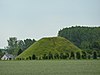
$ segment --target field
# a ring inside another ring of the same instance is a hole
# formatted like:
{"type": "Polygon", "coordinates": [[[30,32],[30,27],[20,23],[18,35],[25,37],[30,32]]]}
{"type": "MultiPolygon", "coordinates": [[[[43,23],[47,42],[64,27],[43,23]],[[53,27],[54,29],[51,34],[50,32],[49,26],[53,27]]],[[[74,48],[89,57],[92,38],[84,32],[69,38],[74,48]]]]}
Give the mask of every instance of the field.
{"type": "Polygon", "coordinates": [[[34,60],[32,61],[0,61],[0,75],[100,75],[100,60],[34,60]]]}

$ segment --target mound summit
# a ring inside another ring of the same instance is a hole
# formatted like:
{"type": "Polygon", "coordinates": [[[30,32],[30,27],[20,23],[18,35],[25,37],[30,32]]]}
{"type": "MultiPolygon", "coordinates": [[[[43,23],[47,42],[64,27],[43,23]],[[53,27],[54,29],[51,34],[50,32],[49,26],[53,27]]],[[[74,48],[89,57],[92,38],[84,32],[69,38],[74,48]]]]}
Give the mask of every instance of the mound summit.
{"type": "Polygon", "coordinates": [[[49,53],[53,54],[57,53],[58,54],[62,53],[75,52],[79,52],[82,50],[80,49],[73,44],[68,40],[62,37],[49,37],[47,38],[43,38],[31,45],[31,46],[18,56],[15,58],[25,58],[25,59],[29,57],[32,57],[33,53],[36,57],[40,57],[44,55],[45,54],[49,54],[49,53]]]}

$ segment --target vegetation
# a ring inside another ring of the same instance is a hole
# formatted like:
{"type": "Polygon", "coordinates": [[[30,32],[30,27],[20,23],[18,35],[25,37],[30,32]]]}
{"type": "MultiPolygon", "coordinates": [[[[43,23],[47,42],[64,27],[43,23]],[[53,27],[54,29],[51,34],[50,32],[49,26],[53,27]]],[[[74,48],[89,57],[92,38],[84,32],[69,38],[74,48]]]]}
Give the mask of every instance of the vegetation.
{"type": "Polygon", "coordinates": [[[23,52],[20,48],[17,55],[21,54],[23,52]]]}
{"type": "Polygon", "coordinates": [[[76,52],[76,57],[77,59],[81,59],[81,53],[80,52],[76,52]]]}
{"type": "Polygon", "coordinates": [[[20,54],[21,53],[31,45],[36,41],[33,39],[34,40],[28,39],[23,40],[25,41],[21,40],[17,40],[17,38],[15,37],[10,37],[8,41],[8,45],[6,51],[7,49],[7,52],[16,56],[20,54]]]}
{"type": "Polygon", "coordinates": [[[97,52],[93,52],[93,59],[97,59],[97,52]]]}
{"type": "Polygon", "coordinates": [[[58,58],[63,59],[67,59],[68,58],[68,54],[72,52],[74,53],[77,52],[81,52],[82,50],[77,47],[71,43],[71,42],[64,38],[60,37],[52,37],[48,38],[43,38],[36,42],[32,45],[26,50],[18,56],[16,57],[19,58],[25,58],[25,59],[29,57],[29,56],[33,57],[31,56],[35,55],[36,59],[60,59],[58,58]]]}
{"type": "Polygon", "coordinates": [[[1,57],[2,57],[4,53],[3,54],[2,49],[0,49],[0,59],[1,61],[1,57]]]}
{"type": "Polygon", "coordinates": [[[41,75],[39,74],[44,75],[99,75],[100,73],[100,60],[67,60],[69,61],[63,60],[58,61],[60,60],[41,60],[39,61],[0,61],[0,75],[41,75]]]}
{"type": "Polygon", "coordinates": [[[58,36],[60,36],[65,38],[69,40],[75,44],[77,46],[82,49],[93,49],[100,50],[100,27],[83,27],[77,26],[75,27],[65,28],[59,31],[58,36]]]}
{"type": "Polygon", "coordinates": [[[91,54],[92,54],[93,51],[96,51],[99,55],[97,56],[100,56],[100,27],[81,27],[79,26],[73,27],[73,26],[68,28],[64,28],[58,32],[58,36],[64,37],[65,38],[69,40],[74,44],[83,50],[91,54]]]}
{"type": "Polygon", "coordinates": [[[6,51],[11,54],[15,55],[17,60],[33,60],[37,59],[42,60],[42,59],[45,60],[50,59],[48,60],[55,59],[100,59],[100,27],[83,27],[77,26],[75,27],[65,28],[59,31],[58,36],[59,37],[53,37],[43,38],[36,42],[33,38],[33,40],[29,39],[25,39],[24,41],[22,40],[17,40],[17,38],[15,37],[10,37],[8,41],[8,45],[6,49],[7,50],[1,50],[0,53],[0,59],[3,56],[6,51]]]}

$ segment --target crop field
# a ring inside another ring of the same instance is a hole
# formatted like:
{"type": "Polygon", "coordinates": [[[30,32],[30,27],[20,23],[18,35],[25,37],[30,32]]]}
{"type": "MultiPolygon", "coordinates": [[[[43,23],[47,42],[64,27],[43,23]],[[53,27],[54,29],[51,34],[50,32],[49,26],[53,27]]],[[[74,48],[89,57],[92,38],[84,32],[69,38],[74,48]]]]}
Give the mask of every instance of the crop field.
{"type": "Polygon", "coordinates": [[[0,75],[100,75],[100,60],[33,60],[31,61],[0,61],[0,75]]]}

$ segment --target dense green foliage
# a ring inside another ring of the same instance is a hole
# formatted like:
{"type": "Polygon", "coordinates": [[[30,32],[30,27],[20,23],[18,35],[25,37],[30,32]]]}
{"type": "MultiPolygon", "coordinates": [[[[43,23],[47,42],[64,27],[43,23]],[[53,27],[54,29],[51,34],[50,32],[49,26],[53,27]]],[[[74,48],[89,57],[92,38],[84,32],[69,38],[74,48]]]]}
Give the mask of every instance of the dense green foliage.
{"type": "Polygon", "coordinates": [[[22,53],[23,52],[20,48],[17,54],[18,55],[22,53]]]}
{"type": "Polygon", "coordinates": [[[2,57],[4,53],[3,54],[2,49],[0,49],[0,59],[1,61],[1,57],[2,57]]]}
{"type": "Polygon", "coordinates": [[[17,40],[17,38],[15,37],[10,37],[8,41],[7,52],[9,53],[17,56],[18,55],[21,53],[31,45],[36,41],[33,39],[34,40],[28,39],[23,40],[25,41],[21,40],[17,40]]]}
{"type": "Polygon", "coordinates": [[[37,61],[33,60],[35,61],[0,61],[0,75],[100,75],[100,60],[67,60],[69,61],[63,60],[59,60],[61,61],[57,60],[43,60],[37,61]]]}
{"type": "Polygon", "coordinates": [[[58,36],[59,36],[63,37],[69,40],[73,43],[80,48],[84,50],[89,50],[87,51],[92,50],[97,50],[95,51],[99,52],[100,55],[100,27],[85,27],[75,26],[77,27],[73,27],[65,28],[63,29],[58,32],[58,36]]]}
{"type": "Polygon", "coordinates": [[[37,59],[57,59],[55,58],[60,59],[58,58],[63,59],[68,57],[68,53],[73,52],[81,52],[81,49],[80,49],[73,44],[69,41],[66,39],[62,37],[52,37],[48,38],[43,38],[36,42],[32,45],[26,50],[18,56],[16,57],[18,58],[25,59],[29,59],[27,58],[32,59],[28,57],[33,57],[31,56],[35,55],[34,58],[37,59]]]}

